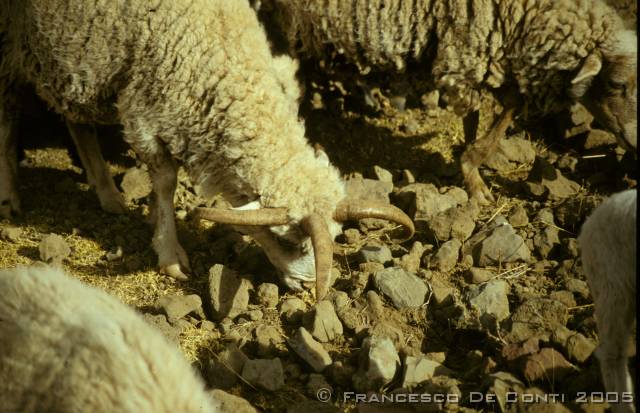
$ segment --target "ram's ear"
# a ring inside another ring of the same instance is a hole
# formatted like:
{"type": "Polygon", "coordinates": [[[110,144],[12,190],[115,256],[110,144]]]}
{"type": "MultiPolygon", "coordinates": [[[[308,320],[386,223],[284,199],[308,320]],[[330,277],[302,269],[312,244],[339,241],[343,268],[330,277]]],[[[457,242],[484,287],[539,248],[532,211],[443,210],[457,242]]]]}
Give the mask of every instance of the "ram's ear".
{"type": "Polygon", "coordinates": [[[577,75],[571,80],[571,93],[575,98],[579,98],[583,96],[589,88],[593,80],[600,72],[602,68],[602,62],[601,57],[594,53],[591,53],[585,60],[577,75]]]}

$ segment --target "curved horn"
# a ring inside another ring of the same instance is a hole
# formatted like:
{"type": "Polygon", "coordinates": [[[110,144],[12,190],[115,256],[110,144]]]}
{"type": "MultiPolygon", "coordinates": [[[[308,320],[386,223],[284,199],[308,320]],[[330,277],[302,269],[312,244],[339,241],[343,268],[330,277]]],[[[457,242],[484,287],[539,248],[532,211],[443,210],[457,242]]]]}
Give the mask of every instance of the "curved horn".
{"type": "Polygon", "coordinates": [[[331,274],[333,254],[333,245],[326,221],[319,214],[312,214],[301,221],[301,226],[304,232],[310,236],[313,247],[315,259],[316,277],[316,300],[319,301],[325,297],[328,292],[331,274]]]}
{"type": "Polygon", "coordinates": [[[348,199],[345,199],[338,204],[333,218],[338,221],[357,220],[367,218],[373,218],[384,219],[398,224],[403,226],[405,230],[405,239],[409,239],[414,235],[415,231],[414,224],[410,217],[405,214],[402,210],[392,205],[380,202],[348,199]]]}
{"type": "Polygon", "coordinates": [[[263,226],[284,225],[289,223],[288,212],[287,208],[266,208],[255,210],[241,210],[210,208],[195,208],[193,212],[195,219],[204,219],[216,222],[233,225],[263,226]]]}

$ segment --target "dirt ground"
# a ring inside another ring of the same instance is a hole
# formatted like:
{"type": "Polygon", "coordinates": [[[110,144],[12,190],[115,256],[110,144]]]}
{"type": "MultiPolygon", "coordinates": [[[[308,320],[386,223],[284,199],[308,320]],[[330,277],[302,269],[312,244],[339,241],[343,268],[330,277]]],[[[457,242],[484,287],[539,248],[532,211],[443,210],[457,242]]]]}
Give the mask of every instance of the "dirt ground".
{"type": "MultiPolygon", "coordinates": [[[[510,361],[508,335],[512,318],[503,321],[496,330],[474,327],[466,296],[474,282],[469,282],[468,271],[473,264],[461,253],[452,269],[443,270],[432,264],[441,242],[426,230],[419,230],[414,238],[398,246],[387,241],[380,231],[366,225],[350,224],[351,236],[337,239],[334,265],[341,273],[333,289],[346,292],[362,318],[353,330],[345,323],[343,335],[323,345],[334,361],[320,378],[291,349],[286,342],[304,322],[280,315],[282,303],[293,296],[302,299],[309,310],[315,304],[311,293],[290,293],[279,283],[275,271],[258,246],[223,226],[196,224],[184,218],[185,212],[202,203],[183,176],[176,197],[179,237],[194,267],[189,281],[180,282],[158,274],[150,244],[152,231],[146,223],[148,197],[129,202],[129,214],[119,216],[103,213],[93,192],[67,149],[68,137],[58,117],[33,109],[20,138],[26,149],[19,173],[23,215],[12,221],[0,221],[1,228],[18,227],[21,235],[14,239],[0,239],[0,268],[39,261],[38,245],[43,236],[52,232],[63,236],[72,252],[62,265],[75,277],[106,290],[146,314],[163,314],[156,301],[163,296],[197,294],[203,299],[205,315],[210,318],[208,272],[213,264],[223,264],[248,277],[254,287],[248,309],[232,321],[204,323],[201,314],[191,314],[174,323],[161,323],[179,337],[179,344],[188,360],[198,368],[211,386],[220,386],[216,373],[218,357],[228,343],[235,343],[249,359],[278,357],[284,366],[285,386],[272,392],[240,380],[225,389],[248,400],[255,407],[267,412],[296,411],[354,411],[354,401],[340,402],[345,392],[354,391],[351,377],[360,366],[363,339],[373,332],[391,337],[401,357],[425,355],[445,365],[450,372],[413,388],[417,392],[429,392],[429,385],[455,386],[462,394],[462,403],[422,407],[416,409],[499,411],[497,403],[472,401],[470,394],[492,390],[497,372],[509,372],[529,389],[566,394],[565,406],[573,411],[600,412],[603,405],[575,402],[575,393],[603,391],[594,356],[580,362],[571,359],[571,371],[558,380],[552,375],[530,381],[523,363],[510,361]],[[418,240],[422,246],[416,275],[432,286],[437,284],[451,293],[453,305],[433,299],[418,307],[398,310],[382,292],[382,316],[369,317],[368,290],[378,291],[359,263],[358,252],[362,246],[377,240],[389,247],[394,258],[401,260],[418,240]],[[268,309],[258,303],[255,291],[265,282],[279,285],[278,306],[268,309]],[[256,338],[257,327],[271,325],[281,335],[268,350],[261,349],[256,338]],[[333,391],[332,403],[300,405],[304,401],[315,401],[319,382],[333,391]],[[120,246],[123,257],[111,258],[120,246]]],[[[525,209],[527,222],[516,231],[531,242],[549,226],[536,220],[538,212],[547,207],[553,212],[558,239],[548,252],[533,246],[531,261],[486,267],[498,278],[507,281],[509,310],[512,317],[524,303],[535,298],[565,297],[566,327],[590,340],[597,339],[591,299],[583,289],[568,286],[568,280],[585,280],[573,248],[581,222],[605,196],[636,185],[636,161],[609,142],[590,145],[587,133],[564,139],[551,119],[542,122],[551,132],[513,129],[508,133],[531,143],[537,156],[560,171],[579,188],[573,196],[557,199],[532,194],[524,184],[534,163],[516,163],[512,170],[481,169],[497,200],[495,204],[478,209],[473,235],[487,229],[499,216],[511,218],[515,211],[525,209]]],[[[444,110],[427,107],[420,101],[421,91],[411,83],[404,110],[384,87],[369,106],[357,87],[345,89],[311,68],[303,68],[307,87],[300,114],[306,119],[308,140],[323,145],[331,160],[347,176],[375,177],[374,164],[392,173],[394,184],[391,200],[399,203],[397,194],[414,176],[416,183],[431,183],[440,188],[463,187],[458,160],[464,141],[460,119],[444,110]]],[[[137,162],[123,144],[107,151],[118,186],[125,172],[137,162]]],[[[569,359],[565,348],[542,333],[539,348],[554,348],[569,359]]],[[[480,122],[483,131],[495,113],[489,98],[480,122]]],[[[380,389],[388,392],[401,387],[402,373],[399,368],[393,380],[380,389]]],[[[509,410],[532,411],[531,406],[513,404],[509,410]]],[[[104,130],[109,140],[118,134],[111,130],[104,130]]],[[[555,405],[551,411],[566,411],[555,405]]]]}

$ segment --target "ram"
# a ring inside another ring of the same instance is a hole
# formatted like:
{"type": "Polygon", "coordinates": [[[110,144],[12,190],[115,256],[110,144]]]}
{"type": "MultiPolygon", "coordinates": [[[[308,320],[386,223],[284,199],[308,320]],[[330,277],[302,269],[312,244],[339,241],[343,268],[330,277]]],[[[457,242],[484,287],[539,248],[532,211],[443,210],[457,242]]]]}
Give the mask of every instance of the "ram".
{"type": "Polygon", "coordinates": [[[326,58],[330,50],[336,51],[361,68],[402,72],[410,61],[416,61],[440,93],[442,101],[463,117],[467,147],[461,158],[462,173],[468,190],[478,201],[485,204],[494,199],[477,169],[494,150],[515,116],[554,113],[577,101],[583,103],[603,126],[615,135],[625,148],[636,148],[637,120],[636,90],[637,40],[635,31],[626,30],[618,14],[601,0],[419,0],[412,1],[396,0],[264,0],[262,6],[274,11],[269,22],[286,38],[291,52],[303,57],[326,58]],[[482,91],[492,92],[504,108],[486,134],[474,142],[478,126],[480,99],[482,91]]]}
{"type": "MultiPolygon", "coordinates": [[[[615,194],[601,204],[584,223],[578,240],[581,252],[582,265],[594,299],[596,320],[600,344],[596,352],[606,390],[621,397],[628,397],[633,394],[633,384],[628,367],[627,348],[636,317],[636,277],[637,273],[636,260],[637,253],[636,228],[637,190],[633,189],[615,194]]],[[[611,405],[614,412],[635,412],[632,402],[611,405]]]]}
{"type": "MultiPolygon", "coordinates": [[[[365,205],[347,200],[344,182],[322,153],[320,157],[306,141],[304,127],[297,114],[298,87],[295,81],[295,63],[271,55],[267,38],[247,0],[200,0],[173,2],[78,0],[6,0],[0,6],[0,27],[4,27],[0,68],[0,95],[3,99],[0,111],[0,149],[10,153],[12,101],[11,92],[16,85],[29,84],[54,110],[64,116],[81,152],[86,151],[87,176],[97,182],[105,173],[104,160],[92,165],[97,155],[93,123],[122,123],[125,139],[148,166],[152,181],[154,234],[152,242],[162,271],[179,279],[189,267],[187,255],[177,240],[173,202],[178,164],[184,165],[192,181],[207,197],[222,193],[236,209],[199,211],[201,217],[243,226],[261,244],[272,263],[280,270],[287,285],[299,289],[302,281],[313,281],[318,273],[317,292],[324,291],[331,267],[332,240],[341,230],[341,220],[374,216],[402,223],[410,237],[414,227],[407,215],[389,205],[365,205]]],[[[13,158],[0,155],[0,182],[8,182],[0,188],[0,202],[17,208],[13,158]]],[[[114,189],[101,194],[102,205],[120,202],[114,189]]]]}
{"type": "Polygon", "coordinates": [[[160,332],[146,323],[142,317],[133,310],[105,292],[67,276],[62,270],[43,265],[0,270],[0,396],[2,411],[27,413],[36,412],[116,412],[123,413],[146,412],[168,413],[172,412],[209,413],[219,411],[205,391],[204,384],[174,344],[170,344],[160,332]]]}

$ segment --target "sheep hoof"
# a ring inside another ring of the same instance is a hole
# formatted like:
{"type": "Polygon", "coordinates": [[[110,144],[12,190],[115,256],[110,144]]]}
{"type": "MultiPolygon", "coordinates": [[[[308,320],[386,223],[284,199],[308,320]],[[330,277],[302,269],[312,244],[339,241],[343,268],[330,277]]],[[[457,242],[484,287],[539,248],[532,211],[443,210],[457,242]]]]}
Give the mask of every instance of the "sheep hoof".
{"type": "Polygon", "coordinates": [[[476,199],[479,205],[490,205],[495,202],[495,199],[486,186],[483,185],[485,189],[479,190],[471,190],[470,192],[472,198],[476,199]]]}
{"type": "Polygon", "coordinates": [[[124,201],[122,197],[119,193],[117,193],[111,196],[99,196],[101,207],[103,211],[114,214],[124,214],[128,211],[124,201]]]}
{"type": "Polygon", "coordinates": [[[182,280],[183,281],[188,279],[187,275],[185,275],[182,271],[180,267],[180,264],[172,264],[161,268],[160,271],[161,273],[169,276],[178,280],[182,280]]]}
{"type": "Polygon", "coordinates": [[[0,218],[10,219],[16,215],[20,215],[21,213],[20,203],[18,199],[11,197],[14,199],[7,199],[0,201],[0,218]]]}

